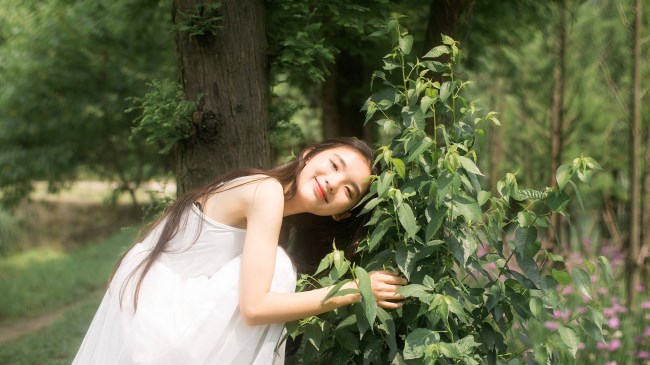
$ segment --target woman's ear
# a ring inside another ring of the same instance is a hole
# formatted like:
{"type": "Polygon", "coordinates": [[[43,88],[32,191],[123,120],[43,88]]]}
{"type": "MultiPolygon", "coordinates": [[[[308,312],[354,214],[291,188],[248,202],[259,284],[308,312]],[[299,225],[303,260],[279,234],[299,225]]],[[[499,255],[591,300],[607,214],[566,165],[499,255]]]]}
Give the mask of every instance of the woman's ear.
{"type": "Polygon", "coordinates": [[[337,222],[347,218],[351,216],[351,212],[349,211],[348,211],[341,213],[332,215],[332,218],[337,222]]]}
{"type": "Polygon", "coordinates": [[[306,158],[306,156],[315,148],[313,147],[308,147],[310,148],[306,148],[302,153],[302,158],[306,158]]]}

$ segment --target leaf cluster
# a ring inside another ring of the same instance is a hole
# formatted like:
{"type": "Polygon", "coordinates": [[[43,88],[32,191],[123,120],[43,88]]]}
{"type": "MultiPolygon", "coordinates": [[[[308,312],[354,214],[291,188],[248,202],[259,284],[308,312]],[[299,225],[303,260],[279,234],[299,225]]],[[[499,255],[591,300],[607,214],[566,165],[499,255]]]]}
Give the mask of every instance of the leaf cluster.
{"type": "Polygon", "coordinates": [[[181,87],[175,82],[168,80],[154,80],[149,83],[150,91],[142,97],[131,97],[132,106],[126,112],[140,111],[133,123],[131,139],[142,135],[147,143],[159,146],[159,154],[168,154],[177,141],[190,137],[193,131],[192,115],[196,108],[196,103],[184,100],[184,94],[181,87]]]}
{"type": "MultiPolygon", "coordinates": [[[[393,19],[381,33],[393,36],[394,48],[383,59],[383,70],[374,72],[373,79],[379,89],[369,97],[364,107],[367,122],[376,122],[395,133],[390,143],[379,148],[375,162],[382,172],[376,176],[364,201],[363,213],[370,214],[368,237],[359,245],[358,262],[349,264],[337,250],[324,259],[318,272],[330,272],[317,281],[304,279],[301,284],[321,286],[335,285],[329,295],[341,295],[338,290],[346,280],[356,280],[363,298],[361,303],[316,317],[310,317],[289,327],[291,335],[304,334],[303,363],[408,364],[491,364],[530,361],[549,364],[565,354],[575,355],[582,334],[600,339],[603,319],[598,303],[592,301],[586,313],[575,316],[542,339],[533,341],[529,328],[533,323],[542,323],[557,309],[563,309],[564,299],[557,292],[558,287],[573,282],[587,297],[592,293],[590,276],[595,270],[594,264],[586,261],[579,267],[568,270],[562,257],[541,249],[540,230],[547,230],[551,213],[564,213],[570,197],[564,190],[575,174],[584,182],[600,166],[588,157],[577,158],[571,165],[561,166],[557,176],[561,185],[540,191],[520,188],[515,174],[507,174],[497,185],[498,196],[482,188],[474,142],[484,123],[500,124],[494,112],[481,115],[474,102],[467,101],[461,93],[470,83],[457,78],[456,65],[461,55],[458,43],[443,34],[443,43],[420,58],[409,58],[414,38],[393,19]],[[370,290],[368,270],[393,269],[410,281],[398,292],[407,297],[403,306],[391,312],[378,308],[370,290]],[[517,216],[509,215],[512,205],[520,206],[517,216]],[[437,123],[443,117],[453,123],[449,125],[437,123]],[[433,136],[426,132],[427,124],[432,126],[433,136]]],[[[610,272],[607,259],[602,257],[597,261],[606,273],[610,272]]]]}
{"type": "Polygon", "coordinates": [[[222,4],[219,2],[211,2],[206,4],[200,3],[195,5],[191,12],[186,13],[178,10],[178,19],[174,27],[176,31],[187,33],[192,37],[203,36],[207,34],[217,35],[219,30],[223,29],[223,20],[224,18],[220,11],[222,4]]]}

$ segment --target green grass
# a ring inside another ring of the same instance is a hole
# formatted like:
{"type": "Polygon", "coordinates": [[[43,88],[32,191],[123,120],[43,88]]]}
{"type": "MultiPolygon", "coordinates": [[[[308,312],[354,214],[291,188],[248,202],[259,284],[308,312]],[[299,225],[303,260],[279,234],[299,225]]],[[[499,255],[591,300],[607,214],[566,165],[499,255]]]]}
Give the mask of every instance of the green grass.
{"type": "Polygon", "coordinates": [[[101,299],[101,293],[96,293],[92,300],[87,301],[82,305],[69,310],[62,319],[38,332],[0,345],[0,364],[13,365],[28,365],[43,364],[54,365],[71,363],[81,343],[101,299]]]}
{"type": "Polygon", "coordinates": [[[50,248],[38,248],[22,253],[0,258],[0,325],[15,319],[32,317],[78,301],[94,293],[103,291],[111,272],[121,253],[132,245],[137,229],[129,228],[120,231],[104,240],[70,251],[58,250],[50,248]]]}

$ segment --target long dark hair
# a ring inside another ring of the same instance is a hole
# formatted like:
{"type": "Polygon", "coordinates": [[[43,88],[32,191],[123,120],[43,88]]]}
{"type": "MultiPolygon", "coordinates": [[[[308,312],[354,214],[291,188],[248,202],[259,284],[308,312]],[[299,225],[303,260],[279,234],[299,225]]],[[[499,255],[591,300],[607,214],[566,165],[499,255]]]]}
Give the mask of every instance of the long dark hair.
{"type": "MultiPolygon", "coordinates": [[[[365,142],[353,137],[340,137],[307,146],[291,161],[268,170],[254,169],[242,169],[220,176],[204,187],[187,192],[181,196],[165,210],[161,217],[150,225],[144,236],[148,235],[162,224],[162,228],[154,247],[129,275],[123,284],[120,296],[120,303],[127,282],[139,271],[139,275],[134,294],[134,307],[137,311],[138,294],[145,276],[162,253],[166,251],[168,244],[185,224],[188,215],[186,213],[196,201],[203,204],[214,193],[232,188],[238,185],[223,189],[223,184],[240,177],[260,174],[277,180],[285,187],[285,200],[292,198],[297,191],[297,179],[307,160],[318,153],[332,148],[344,146],[352,148],[359,152],[372,168],[374,158],[372,150],[365,142]]],[[[349,257],[353,254],[359,241],[362,237],[365,219],[356,215],[361,208],[356,208],[352,213],[352,217],[337,222],[331,216],[321,217],[306,213],[287,217],[283,221],[278,245],[284,248],[299,272],[312,273],[322,258],[332,249],[332,241],[336,240],[337,248],[345,250],[349,257]]],[[[111,275],[111,281],[126,254],[120,258],[111,275]]],[[[373,168],[372,174],[378,174],[373,168]]],[[[259,180],[254,179],[244,184],[259,180]]]]}

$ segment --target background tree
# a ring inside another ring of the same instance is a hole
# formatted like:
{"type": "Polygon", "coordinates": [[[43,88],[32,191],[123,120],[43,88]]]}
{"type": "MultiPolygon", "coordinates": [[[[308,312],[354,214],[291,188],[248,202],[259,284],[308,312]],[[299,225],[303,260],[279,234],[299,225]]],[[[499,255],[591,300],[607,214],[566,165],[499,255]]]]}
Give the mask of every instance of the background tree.
{"type": "Polygon", "coordinates": [[[49,0],[32,2],[27,1],[21,6],[3,5],[3,21],[0,30],[0,85],[0,190],[4,201],[16,201],[25,197],[32,189],[34,180],[48,180],[50,190],[56,190],[89,172],[100,178],[118,182],[116,189],[133,193],[140,183],[162,173],[167,166],[154,148],[147,146],[141,139],[129,139],[133,114],[123,113],[130,105],[127,96],[143,94],[150,79],[170,76],[174,69],[169,36],[164,22],[169,8],[159,1],[134,2],[130,1],[65,2],[49,0]]]}
{"type": "Polygon", "coordinates": [[[634,0],[634,21],[632,29],[632,46],[633,50],[632,69],[631,109],[629,134],[631,143],[630,148],[630,205],[629,212],[630,222],[628,248],[627,265],[628,303],[634,302],[637,294],[636,288],[640,285],[640,278],[641,266],[644,258],[640,255],[641,241],[641,225],[642,221],[641,212],[642,197],[641,192],[641,177],[643,173],[641,139],[642,135],[641,122],[641,92],[640,87],[641,29],[642,9],[640,0],[634,0]]]}
{"type": "Polygon", "coordinates": [[[197,101],[197,111],[192,115],[193,129],[191,137],[178,142],[176,153],[177,165],[176,170],[178,193],[203,185],[216,176],[236,168],[245,166],[262,168],[270,166],[270,150],[268,132],[268,94],[269,90],[264,1],[234,1],[209,2],[186,0],[175,0],[172,12],[173,22],[176,27],[176,40],[180,79],[187,100],[197,101]]]}

